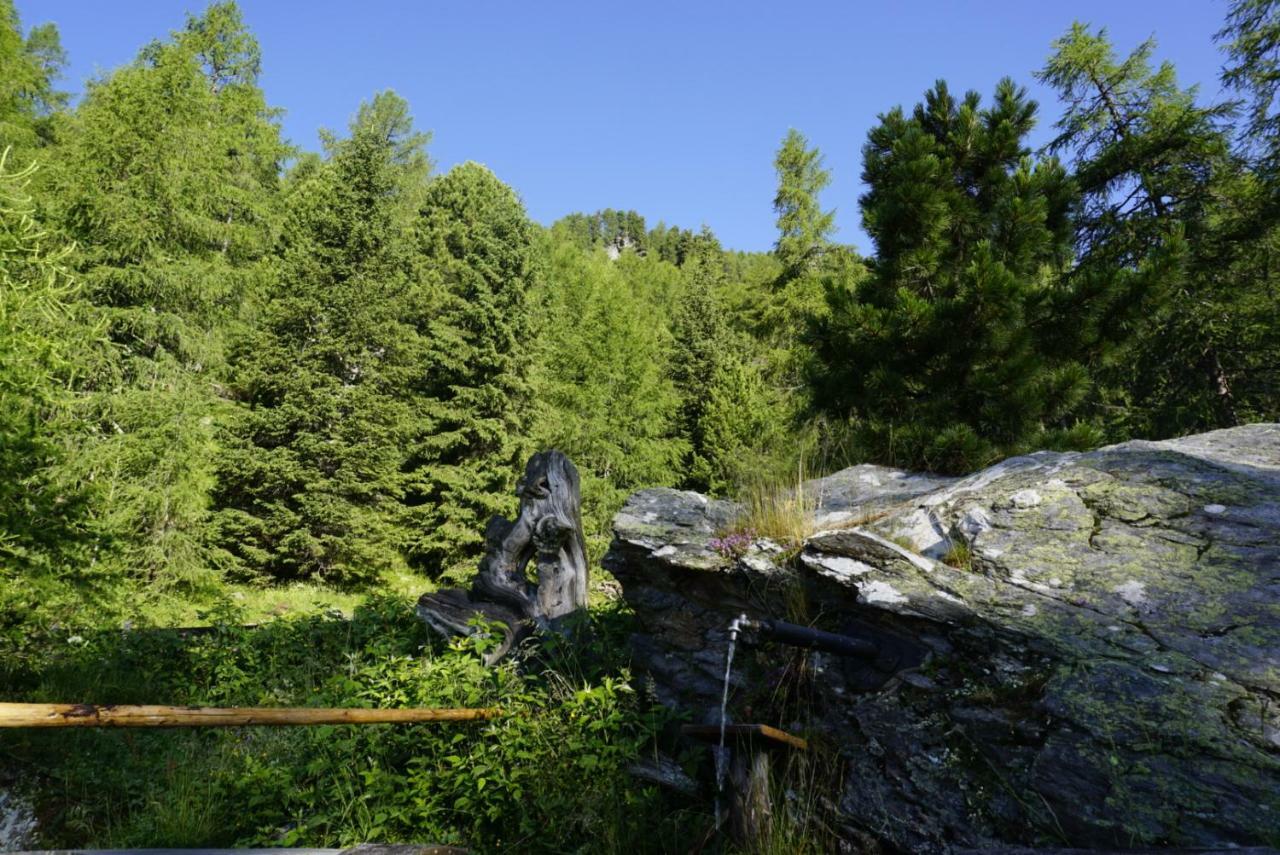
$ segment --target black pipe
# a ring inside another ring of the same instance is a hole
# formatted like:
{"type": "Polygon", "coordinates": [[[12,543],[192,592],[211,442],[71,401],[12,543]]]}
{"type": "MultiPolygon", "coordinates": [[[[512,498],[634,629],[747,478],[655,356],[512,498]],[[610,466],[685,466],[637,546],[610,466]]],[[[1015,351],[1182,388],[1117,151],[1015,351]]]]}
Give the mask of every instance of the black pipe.
{"type": "Polygon", "coordinates": [[[880,647],[872,642],[772,619],[756,620],[750,624],[771,640],[794,646],[823,651],[838,655],[874,661],[880,654],[880,647]]]}

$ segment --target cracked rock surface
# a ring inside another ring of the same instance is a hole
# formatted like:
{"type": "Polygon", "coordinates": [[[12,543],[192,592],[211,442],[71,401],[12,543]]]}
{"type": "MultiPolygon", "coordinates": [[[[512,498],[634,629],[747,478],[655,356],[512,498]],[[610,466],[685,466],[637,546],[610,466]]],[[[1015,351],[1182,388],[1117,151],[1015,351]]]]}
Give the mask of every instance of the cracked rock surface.
{"type": "Polygon", "coordinates": [[[804,485],[815,501],[811,535],[800,545],[759,540],[731,552],[715,539],[738,525],[736,506],[678,490],[645,490],[633,496],[615,519],[615,540],[606,560],[642,625],[634,640],[635,659],[664,703],[688,709],[696,720],[717,721],[729,621],[738,614],[788,620],[876,642],[897,652],[893,667],[788,649],[748,636],[733,678],[731,717],[786,715],[794,720],[765,722],[822,735],[839,749],[844,775],[838,799],[850,841],[874,836],[890,847],[913,851],[1033,844],[1084,846],[1280,846],[1280,425],[1261,424],[1161,442],[1135,441],[1086,453],[1043,452],[1009,460],[959,480],[862,465],[804,485]]]}

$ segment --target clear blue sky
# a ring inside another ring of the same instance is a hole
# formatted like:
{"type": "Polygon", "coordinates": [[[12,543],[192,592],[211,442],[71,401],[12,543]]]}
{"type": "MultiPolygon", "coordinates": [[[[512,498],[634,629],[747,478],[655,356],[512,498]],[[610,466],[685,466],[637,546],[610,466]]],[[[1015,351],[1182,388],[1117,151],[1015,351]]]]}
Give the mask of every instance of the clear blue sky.
{"type": "MultiPolygon", "coordinates": [[[[291,142],[315,150],[318,127],[343,128],[361,100],[390,87],[410,101],[418,126],[435,134],[429,152],[442,169],[469,159],[485,163],[520,193],[533,217],[546,224],[567,213],[608,207],[636,209],[649,220],[695,228],[705,222],[733,249],[768,249],[774,240],[772,153],[789,127],[796,127],[824,152],[834,179],[823,203],[837,209],[838,239],[870,249],[858,223],[860,148],[877,115],[897,104],[913,105],[936,78],[989,95],[999,77],[1010,74],[1033,90],[1043,106],[1036,142],[1046,139],[1057,107],[1030,77],[1074,18],[1106,27],[1124,51],[1151,35],[1159,40],[1158,58],[1173,60],[1184,83],[1200,83],[1203,98],[1217,98],[1220,57],[1211,39],[1225,15],[1225,0],[1046,0],[819,2],[733,0],[631,3],[344,0],[240,0],[244,18],[263,46],[265,91],[271,104],[285,108],[284,129],[291,142]]],[[[71,58],[63,88],[79,93],[84,81],[130,60],[142,44],[182,26],[185,12],[203,9],[203,0],[16,0],[24,25],[54,21],[71,58]]]]}

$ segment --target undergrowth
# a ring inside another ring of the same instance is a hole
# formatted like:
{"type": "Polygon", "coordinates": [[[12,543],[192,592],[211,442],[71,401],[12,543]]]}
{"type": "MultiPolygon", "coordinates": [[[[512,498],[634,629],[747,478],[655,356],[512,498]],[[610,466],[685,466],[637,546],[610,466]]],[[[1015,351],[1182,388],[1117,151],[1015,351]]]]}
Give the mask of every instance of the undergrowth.
{"type": "Polygon", "coordinates": [[[45,847],[232,846],[343,846],[366,841],[456,843],[484,851],[685,851],[708,821],[704,811],[671,802],[667,795],[628,776],[625,767],[652,750],[668,715],[633,692],[625,658],[626,617],[617,605],[594,609],[580,644],[535,639],[516,661],[485,669],[476,654],[485,637],[445,643],[428,635],[405,599],[371,599],[347,621],[336,614],[295,615],[249,629],[238,626],[243,613],[224,606],[209,633],[185,634],[161,630],[65,635],[56,650],[0,674],[0,689],[9,700],[233,706],[503,707],[502,718],[475,724],[447,724],[148,730],[14,730],[0,734],[0,755],[8,772],[36,787],[45,847]]]}

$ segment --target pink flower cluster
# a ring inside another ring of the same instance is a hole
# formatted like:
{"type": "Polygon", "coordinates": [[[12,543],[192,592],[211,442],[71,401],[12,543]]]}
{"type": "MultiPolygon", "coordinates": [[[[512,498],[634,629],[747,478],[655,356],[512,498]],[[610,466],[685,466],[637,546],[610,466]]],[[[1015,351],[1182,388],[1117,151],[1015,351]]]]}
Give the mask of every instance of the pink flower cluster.
{"type": "Polygon", "coordinates": [[[722,537],[712,538],[709,543],[712,549],[726,557],[736,558],[743,556],[755,539],[755,532],[746,531],[730,533],[722,537]]]}

